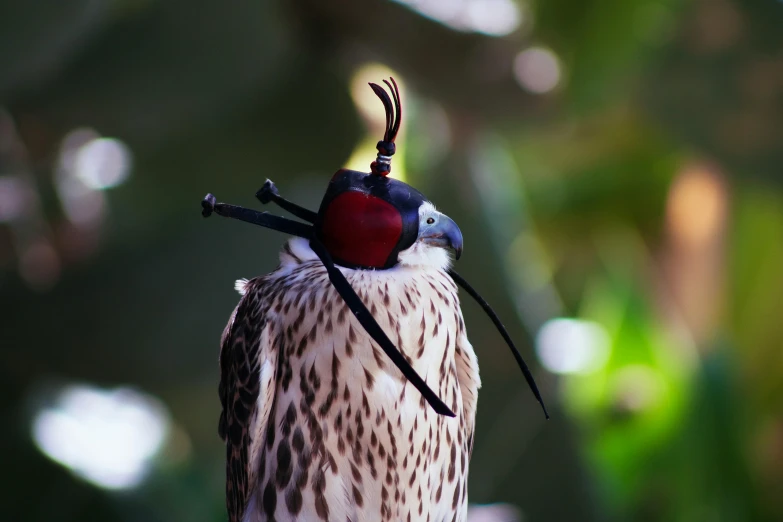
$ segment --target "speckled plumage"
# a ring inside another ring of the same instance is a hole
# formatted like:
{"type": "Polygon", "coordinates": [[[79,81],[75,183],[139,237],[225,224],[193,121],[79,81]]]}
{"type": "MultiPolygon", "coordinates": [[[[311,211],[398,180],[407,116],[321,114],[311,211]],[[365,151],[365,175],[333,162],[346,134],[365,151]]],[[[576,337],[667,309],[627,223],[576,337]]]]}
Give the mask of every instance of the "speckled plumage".
{"type": "Polygon", "coordinates": [[[293,239],[283,247],[280,266],[271,274],[237,284],[243,296],[228,324],[221,343],[220,432],[227,445],[227,503],[230,522],[245,522],[304,520],[374,521],[378,520],[465,521],[467,510],[467,470],[472,447],[479,379],[476,355],[466,335],[455,284],[445,271],[449,262],[444,250],[417,244],[400,257],[400,264],[387,271],[340,269],[377,321],[415,369],[457,415],[454,419],[435,414],[354,318],[328,280],[325,268],[303,239],[293,239]]]}

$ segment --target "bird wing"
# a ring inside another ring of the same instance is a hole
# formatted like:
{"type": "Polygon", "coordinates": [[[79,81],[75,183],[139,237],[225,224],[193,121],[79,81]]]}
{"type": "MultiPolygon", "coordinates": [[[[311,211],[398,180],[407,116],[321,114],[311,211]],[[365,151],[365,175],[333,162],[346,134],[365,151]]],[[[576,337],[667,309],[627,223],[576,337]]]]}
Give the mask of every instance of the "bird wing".
{"type": "Polygon", "coordinates": [[[254,486],[274,397],[277,362],[277,344],[272,333],[273,325],[268,316],[271,301],[265,278],[248,281],[244,288],[245,292],[227,325],[221,340],[219,393],[222,407],[219,424],[219,434],[226,444],[226,502],[230,522],[240,522],[254,486]]]}
{"type": "Polygon", "coordinates": [[[474,350],[467,337],[465,326],[461,311],[459,311],[457,328],[458,332],[455,353],[457,376],[462,397],[462,407],[463,428],[466,439],[468,454],[472,454],[475,422],[477,407],[478,391],[481,386],[477,358],[474,350]]]}

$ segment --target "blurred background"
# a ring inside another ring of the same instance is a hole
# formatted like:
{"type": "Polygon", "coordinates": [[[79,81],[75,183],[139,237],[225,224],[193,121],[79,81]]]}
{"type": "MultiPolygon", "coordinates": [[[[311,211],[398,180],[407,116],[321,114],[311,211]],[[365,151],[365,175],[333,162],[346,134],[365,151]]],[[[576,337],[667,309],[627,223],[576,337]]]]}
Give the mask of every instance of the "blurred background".
{"type": "Polygon", "coordinates": [[[783,2],[776,0],[368,0],[362,1],[0,0],[0,462],[0,519],[11,521],[223,521],[223,447],[217,435],[218,340],[238,297],[232,282],[273,270],[283,235],[200,215],[200,199],[209,191],[226,201],[255,207],[254,193],[269,176],[288,198],[316,209],[330,176],[341,166],[367,171],[383,126],[383,108],[365,83],[393,75],[402,86],[404,120],[393,173],[420,189],[462,226],[467,249],[457,268],[495,306],[532,366],[554,418],[546,423],[496,330],[472,301],[462,304],[471,339],[479,356],[483,381],[470,479],[471,521],[783,521],[783,2]]]}

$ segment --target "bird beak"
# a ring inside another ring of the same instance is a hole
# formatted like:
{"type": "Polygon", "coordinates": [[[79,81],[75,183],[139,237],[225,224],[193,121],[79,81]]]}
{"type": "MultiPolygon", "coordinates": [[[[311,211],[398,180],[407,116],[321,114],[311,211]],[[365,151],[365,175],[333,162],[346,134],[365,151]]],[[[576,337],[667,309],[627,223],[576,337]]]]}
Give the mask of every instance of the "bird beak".
{"type": "Polygon", "coordinates": [[[441,214],[437,222],[427,229],[419,238],[423,243],[444,248],[448,248],[454,251],[455,258],[459,259],[461,255],[463,247],[463,239],[461,231],[455,222],[447,216],[441,214]]]}

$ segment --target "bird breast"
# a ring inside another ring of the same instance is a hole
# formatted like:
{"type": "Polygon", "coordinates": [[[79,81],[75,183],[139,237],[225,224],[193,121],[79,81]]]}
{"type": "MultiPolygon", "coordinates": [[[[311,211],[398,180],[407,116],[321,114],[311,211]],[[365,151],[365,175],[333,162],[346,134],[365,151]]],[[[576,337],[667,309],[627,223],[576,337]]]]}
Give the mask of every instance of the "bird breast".
{"type": "Polygon", "coordinates": [[[386,333],[418,373],[458,416],[451,418],[436,415],[360,325],[329,282],[325,268],[302,241],[286,244],[278,270],[271,275],[269,318],[279,355],[274,402],[265,438],[255,492],[246,520],[421,520],[465,520],[467,505],[467,472],[475,414],[475,394],[479,385],[475,355],[466,337],[455,284],[445,272],[435,269],[400,267],[380,271],[343,269],[344,275],[386,333]]]}

